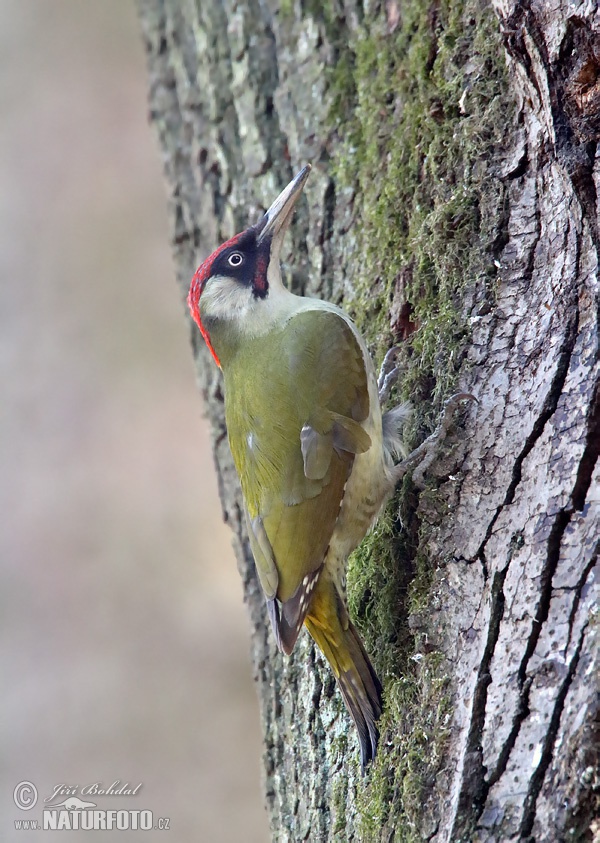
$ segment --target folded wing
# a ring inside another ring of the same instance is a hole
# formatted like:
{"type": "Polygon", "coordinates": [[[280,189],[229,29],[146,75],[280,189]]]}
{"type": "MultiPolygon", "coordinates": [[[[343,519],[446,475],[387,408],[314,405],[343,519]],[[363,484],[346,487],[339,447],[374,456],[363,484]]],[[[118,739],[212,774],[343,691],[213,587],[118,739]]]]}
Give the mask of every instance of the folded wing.
{"type": "Polygon", "coordinates": [[[279,647],[291,653],[307,611],[343,501],[345,487],[356,454],[364,453],[372,443],[363,426],[369,414],[368,380],[362,351],[349,324],[334,311],[305,311],[291,318],[282,330],[255,339],[246,353],[252,355],[252,377],[248,377],[247,360],[235,361],[225,373],[229,441],[241,482],[252,549],[279,647]]]}

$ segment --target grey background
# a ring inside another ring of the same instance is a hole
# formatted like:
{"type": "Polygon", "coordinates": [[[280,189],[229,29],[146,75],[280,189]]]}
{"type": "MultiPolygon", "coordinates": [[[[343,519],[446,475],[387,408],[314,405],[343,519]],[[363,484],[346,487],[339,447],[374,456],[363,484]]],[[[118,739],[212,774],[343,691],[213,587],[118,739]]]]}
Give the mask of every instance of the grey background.
{"type": "MultiPolygon", "coordinates": [[[[248,626],[228,530],[222,525],[207,430],[195,384],[183,308],[173,277],[159,151],[146,121],[146,79],[143,52],[133,3],[114,0],[91,3],[78,0],[0,0],[0,537],[2,638],[0,838],[25,841],[30,834],[14,830],[14,819],[41,819],[41,805],[23,813],[12,802],[13,787],[24,778],[37,784],[41,801],[60,783],[81,785],[118,780],[144,784],[136,798],[96,797],[97,807],[146,809],[171,818],[171,832],[131,833],[128,838],[216,841],[265,841],[267,834],[260,787],[259,720],[249,661],[248,626]]],[[[65,832],[69,840],[106,839],[107,833],[65,832]]]]}

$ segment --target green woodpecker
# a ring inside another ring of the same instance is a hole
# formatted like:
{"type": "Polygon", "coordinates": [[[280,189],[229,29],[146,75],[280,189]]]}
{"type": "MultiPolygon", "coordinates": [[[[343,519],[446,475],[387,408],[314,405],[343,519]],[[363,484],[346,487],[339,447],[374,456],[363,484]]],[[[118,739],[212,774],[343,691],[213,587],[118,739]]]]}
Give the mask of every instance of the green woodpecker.
{"type": "Polygon", "coordinates": [[[362,337],[348,316],[333,304],[292,294],[283,286],[280,268],[280,250],[296,204],[311,170],[306,165],[273,203],[260,222],[224,243],[198,268],[191,285],[187,304],[224,379],[226,423],[231,451],[241,483],[250,542],[277,644],[285,654],[291,654],[303,623],[330,664],[359,735],[362,769],[375,756],[378,739],[377,721],[382,711],[382,687],[348,612],[345,594],[346,559],[367,533],[406,467],[393,463],[407,409],[398,407],[382,416],[375,368],[362,337]]]}

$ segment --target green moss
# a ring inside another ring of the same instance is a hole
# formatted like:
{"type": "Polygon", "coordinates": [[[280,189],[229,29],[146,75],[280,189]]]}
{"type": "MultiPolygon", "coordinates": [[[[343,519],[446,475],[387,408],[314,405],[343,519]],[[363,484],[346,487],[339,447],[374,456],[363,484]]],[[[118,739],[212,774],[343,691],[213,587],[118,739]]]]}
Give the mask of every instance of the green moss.
{"type": "Polygon", "coordinates": [[[410,672],[388,684],[385,696],[385,712],[381,722],[381,751],[370,773],[368,787],[359,792],[357,803],[360,812],[359,839],[365,841],[388,840],[392,831],[396,842],[417,843],[424,838],[419,824],[423,814],[423,798],[431,789],[435,772],[441,764],[451,716],[451,708],[443,663],[439,654],[420,655],[410,672]]]}
{"type": "Polygon", "coordinates": [[[402,22],[394,34],[385,34],[383,19],[365,25],[349,49],[340,53],[332,79],[333,102],[332,117],[346,140],[333,162],[340,182],[359,185],[360,228],[356,244],[360,280],[351,307],[358,324],[373,344],[390,335],[388,311],[394,287],[400,276],[408,283],[406,293],[419,328],[404,349],[406,370],[402,390],[406,396],[432,397],[438,406],[454,385],[461,360],[458,353],[469,337],[461,298],[466,284],[490,283],[496,273],[490,247],[496,237],[497,214],[482,214],[481,192],[489,164],[506,125],[504,62],[495,18],[489,9],[482,15],[479,1],[447,2],[426,4],[421,2],[401,3],[402,22]],[[356,105],[350,122],[347,117],[351,101],[356,105]]]}
{"type": "MultiPolygon", "coordinates": [[[[415,405],[414,435],[421,438],[434,427],[443,401],[455,388],[469,339],[469,316],[493,294],[495,245],[501,241],[503,187],[493,171],[513,104],[508,98],[504,58],[496,19],[490,7],[482,10],[480,0],[405,0],[400,5],[401,24],[390,34],[383,18],[367,19],[343,50],[339,45],[331,80],[331,120],[344,141],[331,161],[340,184],[359,187],[354,201],[357,225],[343,255],[350,276],[358,280],[351,300],[345,302],[375,354],[380,357],[394,340],[390,328],[389,305],[401,279],[417,328],[401,345],[399,360],[402,373],[399,395],[415,405]]],[[[419,817],[440,765],[451,712],[445,662],[440,653],[418,653],[407,620],[410,613],[426,615],[436,568],[427,553],[427,538],[434,516],[426,523],[415,516],[418,498],[408,479],[375,527],[349,561],[348,593],[351,615],[355,618],[386,688],[380,753],[364,788],[359,789],[358,799],[361,815],[360,841],[387,839],[393,828],[395,842],[423,840],[419,817]]],[[[431,488],[426,511],[443,518],[446,504],[431,488]]]]}
{"type": "Polygon", "coordinates": [[[368,651],[378,654],[377,667],[381,675],[398,674],[402,669],[401,654],[409,651],[413,639],[407,632],[405,624],[409,586],[414,577],[413,554],[410,530],[400,528],[400,519],[395,517],[401,502],[406,511],[411,497],[406,489],[386,510],[375,526],[348,561],[348,597],[350,612],[353,618],[357,619],[368,651]]]}
{"type": "MultiPolygon", "coordinates": [[[[438,652],[419,653],[407,623],[408,615],[423,612],[431,598],[431,586],[435,569],[425,550],[418,545],[423,535],[411,536],[411,529],[400,529],[398,520],[393,517],[400,505],[401,519],[408,516],[414,493],[408,480],[380,521],[351,558],[349,566],[349,600],[351,613],[357,622],[366,645],[384,682],[384,714],[381,721],[380,751],[364,788],[358,790],[357,801],[360,818],[358,839],[365,841],[387,840],[393,828],[396,841],[418,841],[423,840],[419,826],[424,797],[430,791],[442,758],[451,712],[446,663],[438,652]]],[[[412,518],[412,523],[419,534],[422,530],[412,518]]]]}
{"type": "Polygon", "coordinates": [[[348,779],[344,776],[339,776],[334,781],[332,794],[333,798],[332,812],[335,818],[335,822],[332,831],[335,839],[338,839],[346,833],[346,810],[348,795],[348,779]]]}

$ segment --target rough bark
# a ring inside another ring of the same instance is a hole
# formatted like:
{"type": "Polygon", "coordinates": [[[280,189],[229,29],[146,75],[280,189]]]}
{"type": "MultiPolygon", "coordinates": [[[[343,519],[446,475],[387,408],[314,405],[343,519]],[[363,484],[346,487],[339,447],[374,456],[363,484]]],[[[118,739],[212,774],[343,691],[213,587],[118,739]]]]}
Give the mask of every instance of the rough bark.
{"type": "Polygon", "coordinates": [[[305,635],[290,660],[278,655],[267,621],[242,523],[239,488],[226,442],[221,381],[196,331],[191,331],[199,378],[212,427],[225,518],[232,528],[252,626],[252,651],[264,730],[265,797],[274,840],[592,841],[597,824],[598,760],[597,586],[600,414],[598,387],[598,211],[600,115],[600,20],[597,2],[496,0],[493,10],[479,0],[389,0],[385,4],[354,2],[139,0],[149,64],[151,115],[160,139],[171,198],[173,252],[183,296],[196,264],[220,242],[253,222],[302,163],[315,166],[290,239],[286,273],[295,289],[343,303],[354,314],[376,354],[400,338],[403,375],[401,390],[416,404],[415,438],[432,429],[442,401],[456,384],[478,396],[433,467],[423,493],[407,483],[350,565],[351,607],[384,680],[387,704],[380,757],[364,781],[358,772],[356,740],[327,667],[305,635]]]}

